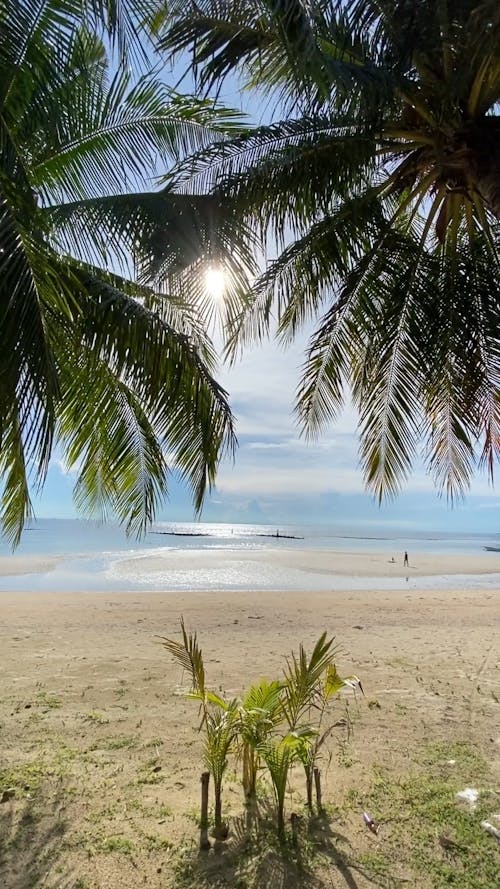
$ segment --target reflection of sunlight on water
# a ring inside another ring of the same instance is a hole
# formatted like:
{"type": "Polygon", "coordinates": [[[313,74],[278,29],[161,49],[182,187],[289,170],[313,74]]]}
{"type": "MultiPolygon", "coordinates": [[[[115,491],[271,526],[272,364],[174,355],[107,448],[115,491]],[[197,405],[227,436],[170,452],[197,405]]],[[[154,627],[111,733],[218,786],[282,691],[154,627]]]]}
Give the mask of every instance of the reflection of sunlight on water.
{"type": "Polygon", "coordinates": [[[304,585],[304,578],[301,572],[254,562],[232,561],[226,565],[209,566],[201,564],[197,567],[175,567],[169,568],[167,564],[161,567],[151,569],[146,558],[133,560],[116,561],[110,564],[106,574],[111,583],[115,577],[122,583],[126,582],[154,588],[203,590],[204,589],[280,589],[299,588],[304,585]]]}
{"type": "Polygon", "coordinates": [[[226,564],[207,565],[204,559],[206,552],[198,553],[199,567],[193,566],[193,553],[172,553],[171,568],[167,564],[156,567],[148,565],[148,559],[142,558],[118,560],[109,564],[105,573],[108,588],[144,589],[174,591],[202,591],[221,590],[250,591],[254,590],[295,591],[367,591],[385,591],[406,589],[411,591],[444,589],[482,589],[499,586],[500,575],[455,575],[403,577],[358,577],[328,573],[319,573],[289,566],[270,565],[262,559],[256,561],[232,560],[226,564]],[[182,567],[183,556],[189,556],[190,566],[182,567]]]}

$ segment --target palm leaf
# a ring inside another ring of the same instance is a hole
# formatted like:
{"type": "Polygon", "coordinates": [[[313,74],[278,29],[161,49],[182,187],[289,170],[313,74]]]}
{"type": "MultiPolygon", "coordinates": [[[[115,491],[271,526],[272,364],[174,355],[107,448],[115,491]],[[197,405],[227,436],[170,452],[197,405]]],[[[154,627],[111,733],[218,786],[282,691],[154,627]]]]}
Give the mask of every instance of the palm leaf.
{"type": "Polygon", "coordinates": [[[225,0],[202,0],[187,7],[185,3],[175,2],[169,7],[173,24],[169,25],[159,44],[160,49],[168,49],[175,55],[187,49],[192,51],[192,70],[199,75],[201,88],[208,89],[232,73],[243,71],[248,84],[275,93],[276,103],[281,106],[302,101],[305,107],[330,100],[332,84],[338,84],[344,99],[358,89],[368,91],[373,99],[387,89],[387,77],[383,69],[373,64],[359,35],[352,36],[339,6],[326,3],[312,5],[294,0],[279,2],[229,2],[225,0]]]}
{"type": "Polygon", "coordinates": [[[300,720],[304,713],[314,706],[320,687],[323,675],[332,662],[336,652],[333,646],[334,638],[328,639],[325,631],[317,641],[309,658],[302,644],[300,645],[298,655],[293,652],[287,662],[287,666],[284,672],[285,684],[283,707],[283,712],[292,732],[298,729],[300,720]]]}
{"type": "Polygon", "coordinates": [[[221,785],[223,777],[228,765],[228,755],[231,749],[237,733],[236,722],[236,710],[234,705],[225,710],[219,709],[214,713],[207,714],[203,756],[206,767],[212,774],[216,787],[221,785]]]}
{"type": "Polygon", "coordinates": [[[185,628],[184,619],[182,617],[181,622],[181,627],[182,641],[174,640],[162,637],[162,644],[180,665],[183,669],[187,671],[191,678],[192,689],[199,694],[205,699],[205,673],[202,652],[198,644],[196,634],[188,633],[185,628]]]}

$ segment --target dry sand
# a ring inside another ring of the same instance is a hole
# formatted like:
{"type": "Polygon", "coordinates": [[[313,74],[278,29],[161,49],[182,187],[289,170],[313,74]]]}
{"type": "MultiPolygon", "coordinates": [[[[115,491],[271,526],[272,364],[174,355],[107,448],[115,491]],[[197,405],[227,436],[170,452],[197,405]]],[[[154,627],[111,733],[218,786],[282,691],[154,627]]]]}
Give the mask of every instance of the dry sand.
{"type": "MultiPolygon", "coordinates": [[[[357,673],[362,679],[366,697],[349,701],[355,734],[348,745],[334,743],[332,761],[326,775],[325,801],[340,806],[338,829],[355,852],[381,844],[363,829],[360,811],[341,808],[353,790],[362,793],[377,767],[396,775],[409,770],[426,744],[464,740],[475,744],[488,760],[499,785],[500,724],[500,591],[299,593],[0,594],[0,754],[5,783],[13,783],[16,798],[0,805],[3,850],[0,860],[4,889],[47,887],[117,889],[139,886],[166,887],[178,885],[173,871],[179,848],[197,837],[193,816],[198,808],[201,740],[196,731],[197,707],[179,695],[182,674],[155,639],[155,634],[177,637],[181,613],[189,627],[197,629],[211,685],[236,695],[254,679],[277,676],[284,656],[301,641],[309,647],[324,629],[335,636],[343,649],[337,660],[340,673],[357,673]]],[[[313,885],[369,887],[370,881],[329,872],[328,879],[313,885]]],[[[224,797],[229,814],[241,811],[241,792],[231,780],[224,797]]],[[[299,775],[292,780],[297,801],[303,790],[299,775]]],[[[419,887],[433,886],[422,877],[419,887]]]]}

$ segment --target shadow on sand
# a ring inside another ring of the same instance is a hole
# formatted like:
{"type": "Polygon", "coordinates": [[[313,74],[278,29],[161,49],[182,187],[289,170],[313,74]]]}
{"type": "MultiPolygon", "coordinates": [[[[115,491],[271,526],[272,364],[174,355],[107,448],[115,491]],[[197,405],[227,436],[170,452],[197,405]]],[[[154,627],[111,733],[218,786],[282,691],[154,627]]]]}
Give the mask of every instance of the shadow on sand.
{"type": "Polygon", "coordinates": [[[44,884],[50,874],[50,886],[54,889],[71,889],[76,885],[69,874],[57,873],[54,866],[59,857],[61,842],[66,832],[66,823],[61,814],[62,801],[64,797],[64,791],[62,787],[55,797],[52,792],[45,801],[42,794],[38,793],[36,799],[25,798],[21,800],[15,799],[0,805],[0,886],[4,889],[33,889],[44,884]]]}
{"type": "Polygon", "coordinates": [[[285,840],[280,842],[275,829],[272,809],[260,806],[249,827],[248,816],[232,819],[228,840],[223,842],[215,841],[209,852],[199,852],[196,848],[187,852],[178,864],[178,885],[186,889],[214,889],[225,886],[235,889],[271,889],[362,889],[373,886],[395,889],[398,884],[370,874],[352,858],[348,838],[334,829],[333,821],[326,814],[310,819],[299,819],[295,839],[289,829],[285,840]]]}

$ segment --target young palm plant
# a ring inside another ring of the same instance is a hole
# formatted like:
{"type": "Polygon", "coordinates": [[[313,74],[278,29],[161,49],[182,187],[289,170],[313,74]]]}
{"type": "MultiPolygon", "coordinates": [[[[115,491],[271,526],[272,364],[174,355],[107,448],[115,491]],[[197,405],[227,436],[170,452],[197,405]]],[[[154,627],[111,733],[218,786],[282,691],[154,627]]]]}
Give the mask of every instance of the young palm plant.
{"type": "Polygon", "coordinates": [[[228,764],[228,758],[235,745],[238,731],[238,709],[235,701],[230,701],[206,712],[205,725],[204,758],[206,766],[213,778],[214,788],[214,836],[219,839],[226,839],[228,831],[227,826],[223,821],[222,814],[222,783],[228,764]]]}
{"type": "Polygon", "coordinates": [[[321,692],[321,687],[328,670],[332,667],[337,651],[333,646],[334,638],[328,639],[325,631],[317,641],[309,658],[303,645],[300,643],[298,656],[293,651],[287,662],[284,672],[284,686],[283,715],[291,731],[295,731],[301,723],[305,715],[309,717],[318,697],[321,692]]]}
{"type": "Polygon", "coordinates": [[[279,338],[287,344],[305,324],[316,318],[297,395],[297,412],[304,429],[313,436],[336,416],[345,398],[347,379],[360,415],[361,459],[367,484],[378,498],[398,492],[421,450],[435,483],[452,498],[465,492],[477,461],[491,472],[500,452],[499,246],[500,192],[500,5],[495,0],[254,0],[198,0],[194,3],[174,2],[161,45],[174,54],[188,50],[201,87],[207,89],[237,72],[246,86],[265,94],[272,121],[226,143],[217,142],[179,167],[176,188],[216,194],[263,235],[277,241],[281,252],[255,281],[228,341],[233,357],[242,345],[267,335],[277,313],[279,338]]]}
{"type": "Polygon", "coordinates": [[[228,765],[228,757],[235,744],[239,725],[239,709],[237,700],[228,701],[206,687],[204,666],[202,653],[197,641],[197,636],[186,631],[184,621],[181,620],[182,641],[162,638],[162,644],[189,675],[191,682],[191,688],[186,697],[199,702],[202,717],[200,727],[204,732],[203,758],[206,766],[212,776],[214,785],[214,835],[221,840],[228,834],[222,818],[222,781],[228,765]]]}
{"type": "Polygon", "coordinates": [[[169,292],[169,277],[163,276],[162,288],[135,283],[143,267],[160,254],[176,272],[200,266],[223,251],[224,220],[212,198],[169,197],[167,192],[145,192],[150,177],[234,126],[230,113],[213,111],[206,103],[183,99],[170,92],[155,73],[131,74],[132,58],[140,54],[148,18],[162,6],[155,0],[98,3],[93,0],[9,0],[0,4],[0,428],[1,523],[15,544],[31,511],[30,489],[44,482],[54,447],[77,475],[76,504],[103,519],[109,512],[136,534],[144,531],[166,494],[171,470],[177,471],[189,485],[197,509],[214,477],[220,455],[236,443],[226,394],[214,380],[215,352],[203,328],[195,304],[169,292]]]}
{"type": "Polygon", "coordinates": [[[335,664],[329,664],[312,698],[312,704],[314,711],[314,715],[311,721],[316,732],[307,744],[299,745],[297,755],[303,766],[306,780],[306,790],[307,806],[311,813],[313,809],[313,784],[316,776],[317,807],[321,810],[320,779],[318,767],[318,762],[329,738],[334,730],[334,725],[330,720],[325,724],[328,712],[328,705],[338,698],[339,693],[342,689],[349,688],[362,691],[361,681],[355,676],[341,678],[338,673],[335,664]]]}
{"type": "Polygon", "coordinates": [[[290,770],[295,762],[300,762],[305,770],[308,806],[312,811],[312,780],[318,758],[333,728],[324,724],[328,705],[344,687],[362,688],[357,676],[341,679],[332,660],[337,652],[325,633],[317,640],[309,658],[302,644],[297,655],[292,652],[285,669],[283,680],[261,681],[250,687],[242,699],[228,700],[207,688],[202,653],[195,634],[188,633],[181,619],[181,640],[162,639],[163,645],[188,674],[191,687],[186,697],[199,702],[201,718],[200,730],[204,730],[204,761],[213,778],[215,799],[214,834],[223,839],[228,831],[222,820],[222,784],[231,751],[243,761],[243,786],[247,808],[247,828],[252,826],[257,800],[256,785],[259,768],[264,765],[270,776],[276,803],[276,825],[281,840],[285,838],[285,797],[290,770]]]}
{"type": "Polygon", "coordinates": [[[333,645],[334,639],[328,639],[325,632],[317,641],[309,658],[301,643],[298,655],[292,654],[285,669],[284,695],[282,708],[284,717],[291,733],[295,733],[305,720],[310,729],[308,734],[300,736],[294,749],[296,758],[303,764],[306,781],[306,797],[309,810],[313,808],[313,783],[314,773],[321,751],[333,729],[332,725],[324,725],[328,704],[346,687],[362,689],[358,678],[354,676],[342,679],[338,673],[334,661],[338,651],[333,645]]]}
{"type": "Polygon", "coordinates": [[[290,770],[294,762],[299,756],[299,751],[305,751],[314,735],[314,730],[309,727],[305,726],[282,737],[268,739],[259,745],[258,752],[267,767],[272,782],[276,803],[276,825],[279,838],[283,840],[286,834],[285,827],[285,798],[290,770]]]}
{"type": "Polygon", "coordinates": [[[249,688],[239,706],[238,725],[243,771],[243,789],[247,804],[251,806],[256,801],[256,785],[262,748],[268,738],[271,734],[282,721],[283,717],[282,705],[283,701],[284,684],[276,680],[270,681],[262,680],[249,688]]]}

